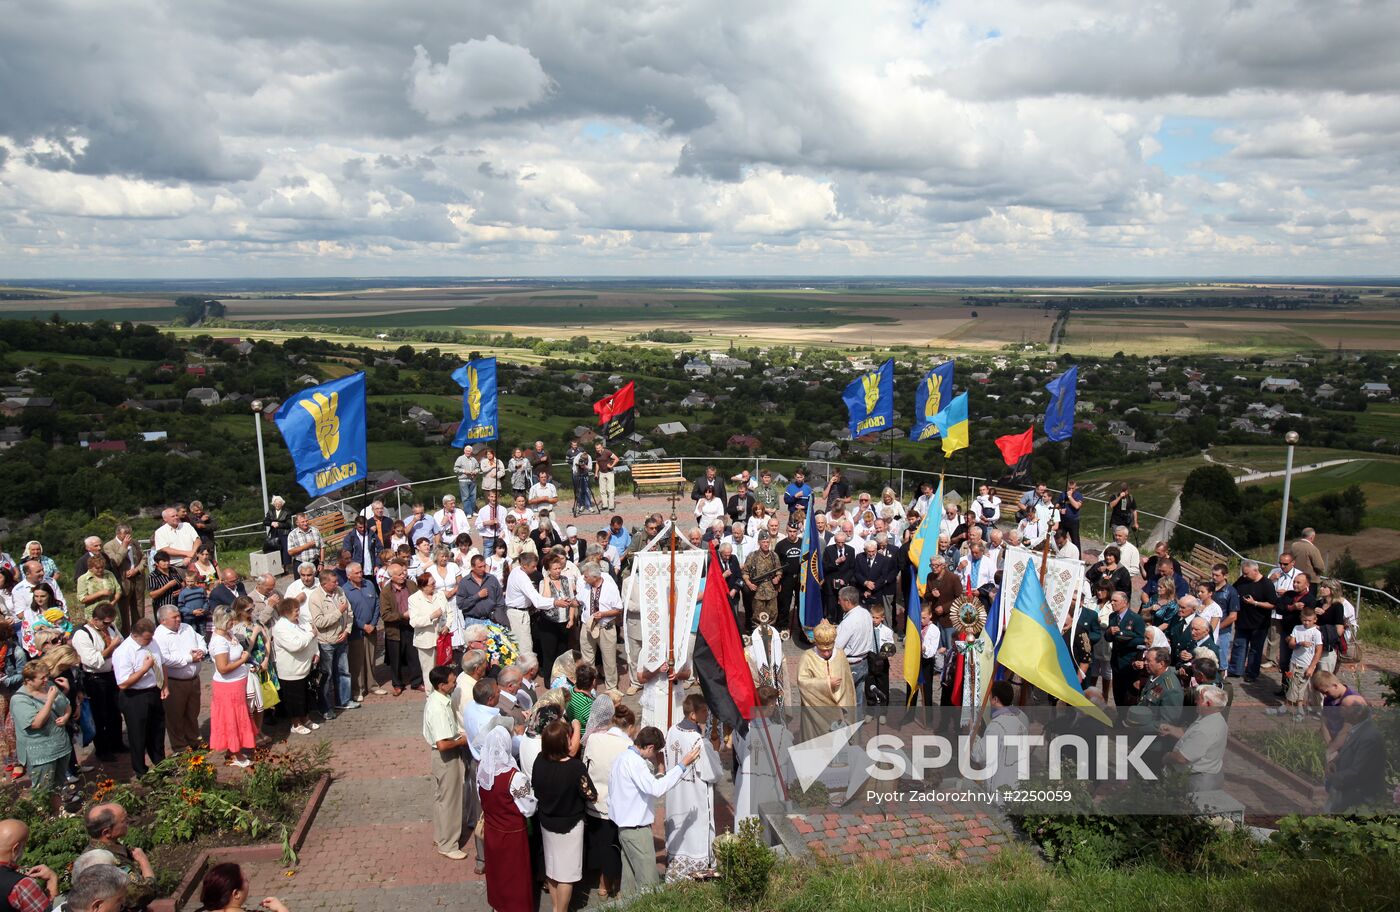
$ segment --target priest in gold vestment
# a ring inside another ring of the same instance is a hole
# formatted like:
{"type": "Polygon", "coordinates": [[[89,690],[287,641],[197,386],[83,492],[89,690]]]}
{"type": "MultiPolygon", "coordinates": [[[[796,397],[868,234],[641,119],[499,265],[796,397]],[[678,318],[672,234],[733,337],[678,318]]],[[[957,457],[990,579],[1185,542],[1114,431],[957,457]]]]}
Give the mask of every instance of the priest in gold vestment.
{"type": "Polygon", "coordinates": [[[848,724],[854,720],[855,690],[849,662],[845,655],[835,649],[837,627],[824,620],[813,631],[814,647],[802,656],[798,669],[797,684],[802,707],[801,728],[801,740],[806,741],[830,731],[834,723],[848,724]]]}

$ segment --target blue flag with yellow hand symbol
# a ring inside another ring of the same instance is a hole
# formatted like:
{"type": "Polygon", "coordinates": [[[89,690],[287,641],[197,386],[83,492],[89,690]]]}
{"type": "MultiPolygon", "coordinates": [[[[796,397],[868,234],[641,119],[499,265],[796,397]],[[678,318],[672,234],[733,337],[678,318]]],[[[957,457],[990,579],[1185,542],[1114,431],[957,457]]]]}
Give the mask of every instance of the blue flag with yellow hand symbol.
{"type": "Polygon", "coordinates": [[[848,420],[851,437],[856,438],[890,429],[893,425],[893,358],[876,369],[860,376],[845,388],[843,399],[848,409],[848,420]]]}
{"type": "Polygon", "coordinates": [[[451,376],[463,389],[463,417],[453,443],[454,447],[494,440],[499,437],[497,383],[497,364],[494,356],[471,361],[455,370],[451,376]]]}
{"type": "Polygon", "coordinates": [[[1046,410],[1043,427],[1046,437],[1052,441],[1063,441],[1072,437],[1076,407],[1077,364],[1051,381],[1045,388],[1052,394],[1046,410]]]}
{"type": "Polygon", "coordinates": [[[287,399],[277,410],[274,419],[292,456],[298,481],[312,497],[328,493],[365,478],[367,469],[366,426],[366,380],[363,371],[302,390],[287,399]]]}
{"type": "Polygon", "coordinates": [[[909,432],[909,439],[918,442],[923,442],[938,436],[940,432],[933,419],[952,399],[954,362],[950,360],[937,365],[927,372],[916,391],[914,423],[909,432]]]}

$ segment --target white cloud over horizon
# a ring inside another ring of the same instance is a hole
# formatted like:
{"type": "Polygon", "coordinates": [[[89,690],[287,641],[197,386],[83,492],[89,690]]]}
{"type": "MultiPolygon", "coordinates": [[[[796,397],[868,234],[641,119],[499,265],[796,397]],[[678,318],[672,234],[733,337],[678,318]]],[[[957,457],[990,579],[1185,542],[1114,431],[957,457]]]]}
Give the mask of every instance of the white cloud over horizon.
{"type": "Polygon", "coordinates": [[[403,0],[391,9],[349,0],[128,0],[104,6],[78,0],[13,0],[0,29],[0,275],[13,277],[289,275],[1046,274],[1101,275],[1392,275],[1400,256],[1400,0],[1250,0],[1145,4],[1123,0],[884,2],[683,3],[678,0],[523,0],[513,4],[403,0]]]}

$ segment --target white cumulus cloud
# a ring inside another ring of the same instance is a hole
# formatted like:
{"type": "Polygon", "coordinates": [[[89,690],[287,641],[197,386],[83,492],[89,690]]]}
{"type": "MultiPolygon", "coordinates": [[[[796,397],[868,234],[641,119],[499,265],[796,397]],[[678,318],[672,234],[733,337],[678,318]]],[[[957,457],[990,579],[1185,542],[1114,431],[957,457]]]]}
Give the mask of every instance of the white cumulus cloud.
{"type": "Polygon", "coordinates": [[[549,88],[549,78],[538,60],[526,48],[501,41],[492,34],[482,40],[474,39],[450,46],[446,63],[434,63],[423,45],[417,46],[409,74],[408,98],[413,108],[435,123],[448,123],[465,117],[478,118],[504,111],[515,111],[527,108],[544,98],[549,88]]]}

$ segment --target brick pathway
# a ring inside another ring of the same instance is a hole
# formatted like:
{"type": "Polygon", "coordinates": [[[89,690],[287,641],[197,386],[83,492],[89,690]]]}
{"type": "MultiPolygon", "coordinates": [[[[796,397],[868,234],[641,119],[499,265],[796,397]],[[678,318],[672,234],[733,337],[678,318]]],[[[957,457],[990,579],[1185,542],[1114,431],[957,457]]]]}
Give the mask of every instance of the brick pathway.
{"type": "MultiPolygon", "coordinates": [[[[264,863],[244,868],[257,896],[276,894],[298,911],[365,912],[414,908],[486,908],[484,879],[473,874],[473,861],[451,861],[438,854],[433,843],[430,813],[433,789],[428,770],[429,757],[421,736],[423,694],[407,690],[401,697],[371,695],[362,708],[345,712],[315,733],[332,741],[335,779],[302,850],[293,877],[280,864],[264,863]]],[[[291,744],[313,742],[311,737],[293,738],[291,744]]]]}

